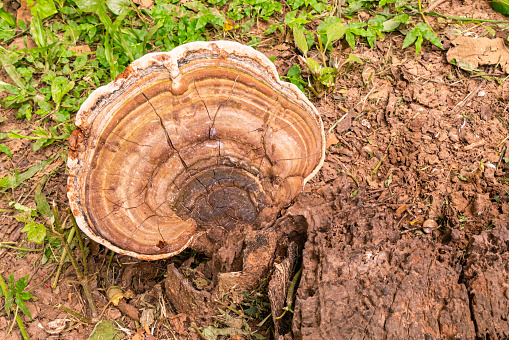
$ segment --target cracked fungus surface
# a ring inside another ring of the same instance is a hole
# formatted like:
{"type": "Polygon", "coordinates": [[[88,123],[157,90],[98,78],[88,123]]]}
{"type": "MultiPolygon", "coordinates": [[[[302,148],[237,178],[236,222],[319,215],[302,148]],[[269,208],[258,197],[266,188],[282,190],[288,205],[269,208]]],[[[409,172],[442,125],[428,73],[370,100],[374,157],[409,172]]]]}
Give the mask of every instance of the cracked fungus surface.
{"type": "Polygon", "coordinates": [[[185,45],[171,52],[148,55],[132,64],[120,77],[87,100],[78,114],[76,131],[71,138],[69,162],[69,194],[71,206],[80,226],[88,235],[115,250],[133,255],[174,255],[190,244],[197,233],[219,225],[228,230],[244,225],[260,226],[301,190],[306,181],[315,174],[323,161],[323,127],[316,110],[294,86],[279,81],[275,69],[264,56],[252,49],[235,43],[217,42],[185,45]]]}

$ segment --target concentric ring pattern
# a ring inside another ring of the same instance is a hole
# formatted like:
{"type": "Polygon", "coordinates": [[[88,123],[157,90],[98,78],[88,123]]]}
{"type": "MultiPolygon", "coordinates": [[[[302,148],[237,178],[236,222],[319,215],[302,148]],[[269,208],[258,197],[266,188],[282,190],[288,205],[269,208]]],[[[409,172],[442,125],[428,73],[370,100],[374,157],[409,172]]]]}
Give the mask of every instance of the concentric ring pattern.
{"type": "Polygon", "coordinates": [[[264,212],[288,204],[322,165],[324,156],[324,136],[322,122],[315,108],[294,85],[280,81],[274,66],[264,55],[251,48],[232,42],[218,41],[189,43],[170,52],[149,54],[131,64],[115,81],[96,90],[81,107],[76,119],[77,128],[70,140],[68,193],[73,213],[81,229],[91,238],[118,252],[148,260],[162,258],[177,254],[191,244],[196,233],[218,225],[228,230],[245,224],[260,225],[267,216],[264,212]]]}

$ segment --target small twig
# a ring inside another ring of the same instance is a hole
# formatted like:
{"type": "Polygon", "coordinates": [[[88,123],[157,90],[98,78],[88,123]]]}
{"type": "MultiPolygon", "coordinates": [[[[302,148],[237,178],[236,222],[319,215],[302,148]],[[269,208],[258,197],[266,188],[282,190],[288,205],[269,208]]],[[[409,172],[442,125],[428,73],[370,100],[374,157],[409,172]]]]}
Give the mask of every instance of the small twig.
{"type": "Polygon", "coordinates": [[[500,155],[499,161],[497,162],[496,169],[498,169],[500,165],[500,164],[504,157],[506,152],[507,147],[504,146],[504,147],[501,152],[500,155]]]}
{"type": "Polygon", "coordinates": [[[244,317],[249,318],[244,313],[235,309],[216,299],[214,299],[215,302],[220,304],[224,307],[235,313],[241,317],[246,318],[244,317]]]}
{"type": "MultiPolygon", "coordinates": [[[[383,156],[375,167],[372,171],[372,176],[376,175],[383,161],[384,161],[388,154],[388,151],[394,140],[395,136],[390,142],[385,151],[385,152],[384,156],[383,156]]],[[[373,177],[372,178],[373,180],[373,177]]]]}
{"type": "Polygon", "coordinates": [[[349,111],[348,111],[339,119],[330,127],[325,136],[327,139],[327,137],[340,122],[349,114],[349,111]]]}
{"type": "Polygon", "coordinates": [[[494,72],[490,73],[476,74],[470,76],[470,78],[482,77],[487,76],[500,76],[505,74],[506,73],[498,72],[494,72]]]}
{"type": "Polygon", "coordinates": [[[486,82],[486,80],[483,80],[482,82],[461,101],[455,105],[455,107],[451,110],[451,114],[452,114],[456,113],[458,108],[460,109],[463,108],[480,89],[486,82]]]}
{"type": "Polygon", "coordinates": [[[84,275],[87,276],[88,274],[88,266],[86,258],[85,250],[83,241],[79,228],[73,215],[71,213],[70,217],[74,227],[78,241],[78,242],[82,256],[82,262],[84,269],[84,275]]]}
{"type": "Polygon", "coordinates": [[[15,316],[10,325],[7,332],[3,338],[1,339],[3,340],[7,339],[7,338],[11,332],[16,321],[17,321],[16,319],[18,316],[18,311],[19,307],[20,306],[16,305],[15,316]]]}
{"type": "Polygon", "coordinates": [[[257,327],[262,327],[264,323],[268,320],[271,315],[270,312],[261,322],[257,324],[257,327]]]}
{"type": "Polygon", "coordinates": [[[343,173],[350,177],[355,183],[358,188],[360,187],[358,180],[353,176],[353,174],[347,171],[340,169],[338,169],[338,172],[343,173]]]}
{"type": "Polygon", "coordinates": [[[292,305],[294,296],[294,292],[298,281],[303,270],[303,266],[302,265],[296,274],[295,274],[289,287],[287,295],[286,300],[287,305],[283,308],[283,313],[279,316],[274,319],[278,320],[284,317],[287,311],[293,314],[294,312],[292,309],[292,305]]]}
{"type": "Polygon", "coordinates": [[[207,340],[208,340],[208,338],[204,336],[204,335],[198,328],[194,323],[193,321],[190,325],[200,336],[202,339],[207,340]]]}
{"type": "MultiPolygon", "coordinates": [[[[58,282],[61,271],[62,268],[64,263],[67,256],[67,250],[65,249],[63,249],[62,254],[57,271],[55,277],[53,284],[51,286],[54,290],[57,286],[58,282]]],[[[67,239],[67,243],[70,243],[74,237],[75,229],[71,229],[71,230],[67,239]]],[[[64,220],[64,224],[65,226],[65,222],[64,220]]]]}
{"type": "MultiPolygon", "coordinates": [[[[54,267],[50,274],[46,275],[46,277],[39,283],[28,290],[27,292],[30,292],[44,284],[45,284],[45,282],[51,278],[53,274],[57,269],[57,266],[54,266],[54,267]]],[[[50,287],[48,286],[47,286],[48,288],[50,287]]]]}
{"type": "Polygon", "coordinates": [[[37,252],[38,251],[42,251],[43,249],[44,248],[38,249],[33,249],[18,247],[8,245],[2,242],[0,244],[0,248],[7,248],[22,251],[33,251],[37,252]]]}
{"type": "Polygon", "coordinates": [[[108,283],[110,286],[114,284],[113,283],[109,281],[109,272],[112,261],[114,254],[114,253],[112,250],[110,253],[110,258],[108,264],[106,275],[106,279],[108,283]]]}
{"type": "Polygon", "coordinates": [[[53,208],[53,212],[55,219],[54,226],[56,230],[57,235],[64,247],[66,249],[72,264],[76,272],[79,281],[82,286],[87,300],[90,308],[93,319],[97,318],[97,313],[90,290],[88,286],[87,280],[80,268],[68,243],[66,242],[61,225],[57,207],[55,205],[53,208]]]}
{"type": "Polygon", "coordinates": [[[509,135],[505,137],[497,146],[497,148],[501,146],[508,138],[509,140],[509,135]]]}
{"type": "Polygon", "coordinates": [[[90,324],[90,320],[85,316],[81,315],[81,314],[66,307],[60,304],[56,307],[72,315],[76,318],[82,322],[86,324],[90,324]]]}

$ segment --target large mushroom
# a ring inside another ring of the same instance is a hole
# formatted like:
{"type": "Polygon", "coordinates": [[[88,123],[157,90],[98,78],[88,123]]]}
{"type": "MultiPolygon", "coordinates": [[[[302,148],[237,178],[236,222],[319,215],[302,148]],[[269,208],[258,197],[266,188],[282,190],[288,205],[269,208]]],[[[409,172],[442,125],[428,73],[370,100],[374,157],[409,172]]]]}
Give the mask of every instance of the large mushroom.
{"type": "Polygon", "coordinates": [[[92,239],[119,253],[147,260],[161,259],[177,254],[190,245],[205,248],[234,230],[256,230],[273,223],[282,207],[289,204],[321,167],[324,157],[324,135],[322,122],[316,109],[295,85],[280,81],[275,66],[263,54],[249,47],[234,42],[217,41],[188,43],[168,52],[149,54],[135,61],[111,83],[94,91],[81,107],[76,118],[76,129],[70,139],[68,193],[73,214],[80,228],[92,239]]]}

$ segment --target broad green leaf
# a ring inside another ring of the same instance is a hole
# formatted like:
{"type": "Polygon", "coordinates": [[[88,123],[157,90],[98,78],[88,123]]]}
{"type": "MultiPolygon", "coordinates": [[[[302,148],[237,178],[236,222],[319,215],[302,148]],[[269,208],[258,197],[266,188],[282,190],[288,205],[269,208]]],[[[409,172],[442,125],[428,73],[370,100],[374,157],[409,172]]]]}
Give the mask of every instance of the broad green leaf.
{"type": "Polygon", "coordinates": [[[4,69],[8,74],[13,81],[19,88],[24,89],[27,87],[24,81],[16,70],[15,66],[13,65],[23,57],[17,53],[5,50],[4,48],[0,47],[0,61],[4,69]]]}
{"type": "Polygon", "coordinates": [[[46,160],[30,168],[26,171],[21,174],[17,174],[17,170],[14,175],[8,175],[0,179],[0,188],[15,188],[20,185],[24,182],[32,177],[39,171],[52,162],[54,160],[46,160]]]}
{"type": "Polygon", "coordinates": [[[16,293],[15,296],[15,302],[21,311],[26,315],[30,317],[31,320],[32,318],[31,313],[29,309],[27,308],[26,303],[20,296],[19,293],[16,293]]]}
{"type": "Polygon", "coordinates": [[[306,61],[307,65],[311,72],[315,75],[319,75],[321,66],[319,65],[317,61],[311,58],[307,58],[306,61]]]}
{"type": "Polygon", "coordinates": [[[300,65],[294,65],[290,67],[287,73],[287,77],[291,77],[296,75],[300,75],[301,74],[301,70],[299,66],[300,65]]]}
{"type": "Polygon", "coordinates": [[[432,43],[436,46],[442,49],[443,49],[443,46],[438,37],[433,31],[429,25],[424,23],[420,23],[416,25],[419,29],[421,33],[424,38],[432,43]]]}
{"type": "Polygon", "coordinates": [[[16,22],[14,16],[2,8],[1,10],[0,8],[0,17],[6,21],[10,26],[14,27],[16,26],[16,22]]]}
{"type": "Polygon", "coordinates": [[[20,278],[17,282],[15,286],[15,290],[19,293],[23,292],[27,285],[29,275],[25,275],[27,276],[20,278]]]}
{"type": "Polygon", "coordinates": [[[10,315],[10,311],[12,304],[14,300],[14,296],[15,292],[14,288],[15,284],[13,273],[12,272],[8,279],[9,287],[7,294],[5,298],[5,303],[4,308],[8,316],[10,315]]]}
{"type": "Polygon", "coordinates": [[[33,17],[38,16],[41,20],[46,18],[56,13],[57,13],[57,11],[54,3],[53,0],[37,0],[37,1],[36,5],[31,8],[31,13],[33,17]]]}
{"type": "Polygon", "coordinates": [[[293,31],[295,42],[298,48],[302,51],[305,56],[308,51],[308,46],[306,38],[304,33],[302,29],[297,26],[293,27],[293,31]]]}
{"type": "Polygon", "coordinates": [[[316,30],[316,31],[320,33],[324,33],[324,32],[329,25],[334,24],[339,22],[340,23],[342,22],[341,18],[334,16],[333,17],[329,17],[325,18],[323,22],[319,24],[319,25],[316,30]]]}
{"type": "Polygon", "coordinates": [[[12,154],[10,148],[4,144],[0,144],[0,152],[2,152],[6,154],[11,158],[12,158],[12,154]]]}
{"type": "Polygon", "coordinates": [[[24,300],[27,300],[33,298],[33,295],[27,292],[23,292],[19,293],[20,297],[24,300]]]}
{"type": "Polygon", "coordinates": [[[37,137],[31,136],[27,136],[19,134],[18,131],[20,130],[13,130],[8,132],[8,137],[14,139],[29,139],[34,140],[39,138],[37,137]]]}
{"type": "Polygon", "coordinates": [[[27,239],[29,242],[33,242],[37,244],[41,244],[46,236],[46,229],[44,225],[43,224],[31,223],[27,223],[23,229],[22,228],[21,232],[27,232],[27,239]]]}
{"type": "Polygon", "coordinates": [[[343,37],[346,32],[346,27],[342,23],[338,22],[328,26],[326,29],[327,41],[325,48],[331,43],[343,37]]]}
{"type": "Polygon", "coordinates": [[[50,206],[48,202],[47,201],[46,197],[42,192],[42,187],[39,183],[35,191],[35,200],[37,208],[37,210],[42,216],[46,216],[48,217],[52,216],[52,214],[50,206]]]}
{"type": "Polygon", "coordinates": [[[421,34],[419,34],[415,43],[416,51],[415,55],[417,56],[419,52],[421,49],[422,44],[423,40],[423,38],[421,34]]]}
{"type": "Polygon", "coordinates": [[[320,71],[321,74],[323,75],[330,74],[334,74],[336,73],[336,69],[331,67],[322,67],[320,71]]]}
{"type": "Polygon", "coordinates": [[[88,340],[116,340],[122,338],[122,333],[118,330],[117,330],[112,322],[108,320],[103,319],[96,324],[88,340]]]}
{"type": "Polygon", "coordinates": [[[356,54],[350,53],[348,58],[345,60],[344,64],[351,62],[355,62],[361,64],[363,64],[363,62],[356,54]]]}
{"type": "Polygon", "coordinates": [[[5,304],[4,308],[8,316],[10,315],[10,311],[12,304],[14,300],[14,292],[10,291],[9,292],[5,299],[5,304]]]}
{"type": "Polygon", "coordinates": [[[21,212],[32,212],[33,209],[30,208],[25,206],[20,203],[16,202],[11,202],[10,201],[9,206],[13,206],[14,208],[15,209],[21,212]]]}
{"type": "Polygon", "coordinates": [[[39,48],[44,48],[48,46],[48,39],[47,30],[45,30],[43,26],[42,19],[38,16],[40,15],[34,15],[32,18],[30,26],[30,32],[34,41],[39,48]]]}
{"type": "Polygon", "coordinates": [[[509,0],[493,0],[492,3],[493,9],[498,12],[505,15],[509,15],[509,0]]]}
{"type": "Polygon", "coordinates": [[[345,38],[349,45],[352,50],[354,50],[355,46],[355,35],[350,32],[346,32],[346,38],[345,38]]]}
{"type": "Polygon", "coordinates": [[[75,0],[75,2],[79,9],[85,12],[90,12],[94,11],[99,4],[101,0],[75,0]]]}
{"type": "Polygon", "coordinates": [[[31,103],[25,103],[19,108],[16,114],[16,118],[18,119],[22,119],[25,118],[29,120],[31,119],[32,113],[32,106],[29,104],[31,103]]]}
{"type": "Polygon", "coordinates": [[[64,122],[70,119],[70,113],[67,111],[62,109],[58,111],[55,116],[56,119],[58,123],[64,122]]]}
{"type": "Polygon", "coordinates": [[[64,77],[63,76],[59,76],[54,79],[51,85],[51,92],[53,101],[58,105],[60,104],[65,94],[66,94],[73,88],[75,84],[74,81],[70,81],[64,77]]]}
{"type": "Polygon", "coordinates": [[[118,16],[119,15],[125,11],[129,10],[130,4],[131,3],[127,0],[106,0],[106,4],[111,11],[112,12],[116,15],[118,16]]]}
{"type": "Polygon", "coordinates": [[[404,40],[402,48],[404,49],[405,48],[413,44],[417,38],[419,33],[419,29],[416,27],[414,27],[406,36],[404,40]]]}
{"type": "Polygon", "coordinates": [[[391,32],[393,31],[400,26],[401,22],[391,19],[392,20],[388,20],[383,23],[383,27],[382,31],[385,32],[391,32]]]}
{"type": "Polygon", "coordinates": [[[11,290],[14,289],[15,285],[16,281],[15,283],[14,275],[12,272],[8,279],[9,287],[10,285],[11,290]]]}

